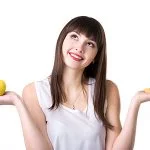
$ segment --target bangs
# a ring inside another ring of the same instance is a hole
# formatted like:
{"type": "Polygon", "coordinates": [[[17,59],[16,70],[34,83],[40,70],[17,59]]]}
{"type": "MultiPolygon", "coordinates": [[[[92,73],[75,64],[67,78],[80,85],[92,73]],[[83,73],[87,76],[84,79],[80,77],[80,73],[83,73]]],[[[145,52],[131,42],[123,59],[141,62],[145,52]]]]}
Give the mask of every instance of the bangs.
{"type": "Polygon", "coordinates": [[[82,33],[83,34],[90,39],[94,41],[98,44],[99,43],[101,38],[101,34],[99,28],[99,24],[95,19],[91,18],[89,19],[85,17],[86,18],[82,17],[84,18],[77,18],[70,23],[67,29],[67,31],[68,33],[74,31],[78,33],[82,33]]]}

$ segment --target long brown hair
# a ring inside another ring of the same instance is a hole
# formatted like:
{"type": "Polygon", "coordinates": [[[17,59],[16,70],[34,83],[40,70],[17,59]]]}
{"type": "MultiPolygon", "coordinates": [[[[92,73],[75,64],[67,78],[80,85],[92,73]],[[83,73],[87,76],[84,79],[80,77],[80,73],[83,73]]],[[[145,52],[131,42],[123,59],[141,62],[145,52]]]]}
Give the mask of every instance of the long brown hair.
{"type": "Polygon", "coordinates": [[[82,85],[84,81],[83,79],[85,79],[94,78],[95,80],[94,97],[93,96],[94,108],[96,114],[97,114],[98,118],[102,120],[104,125],[109,128],[112,128],[112,126],[107,120],[105,117],[104,110],[104,106],[106,98],[106,47],[106,43],[105,34],[102,25],[95,19],[90,17],[84,16],[80,16],[75,18],[74,18],[68,22],[62,30],[58,38],[56,46],[55,57],[54,64],[51,76],[50,87],[52,98],[52,105],[49,109],[56,109],[60,106],[58,105],[64,101],[62,100],[66,99],[66,96],[64,90],[62,86],[62,81],[64,65],[62,54],[62,45],[65,38],[68,33],[73,31],[77,31],[84,34],[88,37],[92,37],[95,41],[97,45],[98,49],[98,51],[93,63],[92,63],[84,69],[83,75],[82,78],[82,85]]]}

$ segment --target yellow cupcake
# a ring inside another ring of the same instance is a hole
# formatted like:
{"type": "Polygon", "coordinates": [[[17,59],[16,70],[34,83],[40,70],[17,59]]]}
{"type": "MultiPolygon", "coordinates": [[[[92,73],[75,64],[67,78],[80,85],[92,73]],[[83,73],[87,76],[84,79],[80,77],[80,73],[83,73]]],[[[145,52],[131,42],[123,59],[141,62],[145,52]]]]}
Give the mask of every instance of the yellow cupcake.
{"type": "Polygon", "coordinates": [[[1,80],[0,81],[0,96],[4,95],[6,88],[6,86],[5,81],[1,80]]]}
{"type": "Polygon", "coordinates": [[[145,87],[144,92],[149,93],[150,93],[150,88],[146,88],[145,87]]]}

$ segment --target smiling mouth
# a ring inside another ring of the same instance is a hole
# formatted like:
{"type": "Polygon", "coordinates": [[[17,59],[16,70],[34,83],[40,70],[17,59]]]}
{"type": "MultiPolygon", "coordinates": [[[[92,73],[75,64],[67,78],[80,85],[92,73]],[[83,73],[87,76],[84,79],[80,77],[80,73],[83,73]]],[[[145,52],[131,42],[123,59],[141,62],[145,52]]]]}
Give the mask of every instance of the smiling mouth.
{"type": "Polygon", "coordinates": [[[83,56],[82,58],[80,55],[70,52],[69,51],[69,55],[73,58],[72,59],[76,61],[80,61],[83,60],[83,56]]]}

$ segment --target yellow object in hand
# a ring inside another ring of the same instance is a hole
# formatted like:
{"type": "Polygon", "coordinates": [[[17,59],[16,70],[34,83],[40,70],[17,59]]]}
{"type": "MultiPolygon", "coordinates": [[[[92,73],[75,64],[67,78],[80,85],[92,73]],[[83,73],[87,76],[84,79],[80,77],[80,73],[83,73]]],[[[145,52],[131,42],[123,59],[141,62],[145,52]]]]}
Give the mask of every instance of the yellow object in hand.
{"type": "Polygon", "coordinates": [[[1,80],[0,81],[0,96],[4,95],[6,89],[6,85],[5,81],[1,80]]]}
{"type": "Polygon", "coordinates": [[[144,91],[146,93],[150,93],[150,88],[145,88],[144,91]]]}

